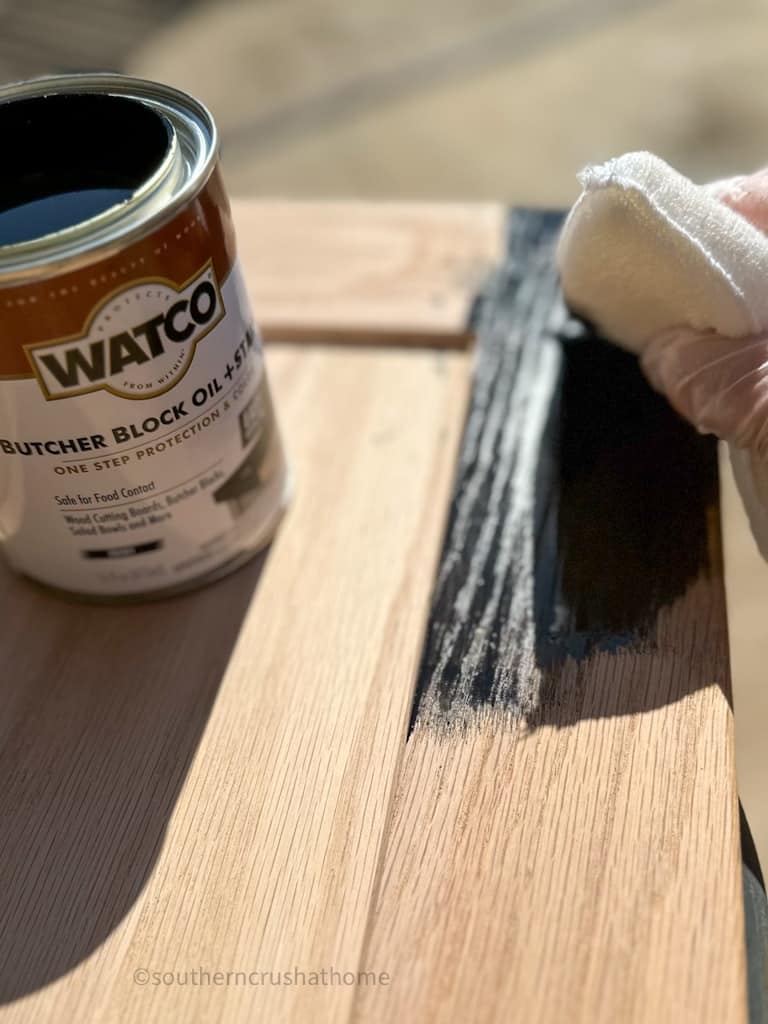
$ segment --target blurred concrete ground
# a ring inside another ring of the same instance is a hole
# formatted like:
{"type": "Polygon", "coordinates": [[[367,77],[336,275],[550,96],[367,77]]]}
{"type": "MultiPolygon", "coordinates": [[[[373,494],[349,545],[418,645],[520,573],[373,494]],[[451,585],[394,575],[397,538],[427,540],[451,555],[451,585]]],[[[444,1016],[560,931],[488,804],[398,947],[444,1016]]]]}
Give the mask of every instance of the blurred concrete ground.
{"type": "MultiPolygon", "coordinates": [[[[763,0],[674,0],[642,3],[635,0],[379,0],[69,0],[0,0],[0,81],[56,70],[114,68],[165,80],[194,92],[211,106],[222,129],[225,171],[232,193],[270,195],[462,198],[500,198],[509,202],[566,205],[574,198],[579,167],[633,148],[650,148],[696,180],[706,180],[768,164],[768,10],[763,0]]],[[[768,867],[768,627],[768,569],[757,557],[726,471],[724,507],[740,788],[764,864],[768,867]]]]}

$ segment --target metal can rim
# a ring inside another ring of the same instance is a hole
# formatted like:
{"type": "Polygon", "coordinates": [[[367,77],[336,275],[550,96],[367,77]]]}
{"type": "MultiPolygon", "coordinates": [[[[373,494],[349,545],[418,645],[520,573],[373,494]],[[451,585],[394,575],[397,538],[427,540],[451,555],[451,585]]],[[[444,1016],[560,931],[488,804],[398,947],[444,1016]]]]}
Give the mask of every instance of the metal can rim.
{"type": "Polygon", "coordinates": [[[182,145],[197,145],[194,162],[159,207],[147,205],[138,194],[124,205],[128,208],[120,218],[102,224],[103,230],[75,237],[66,231],[42,237],[34,247],[16,245],[0,246],[0,286],[25,283],[60,272],[62,268],[76,269],[141,239],[170,220],[197,195],[210,177],[219,156],[219,140],[215,122],[208,108],[196,98],[177,88],[138,77],[106,72],[88,72],[40,77],[0,86],[0,105],[22,99],[66,94],[91,93],[120,96],[149,104],[168,120],[173,130],[179,156],[183,158],[182,145]]]}

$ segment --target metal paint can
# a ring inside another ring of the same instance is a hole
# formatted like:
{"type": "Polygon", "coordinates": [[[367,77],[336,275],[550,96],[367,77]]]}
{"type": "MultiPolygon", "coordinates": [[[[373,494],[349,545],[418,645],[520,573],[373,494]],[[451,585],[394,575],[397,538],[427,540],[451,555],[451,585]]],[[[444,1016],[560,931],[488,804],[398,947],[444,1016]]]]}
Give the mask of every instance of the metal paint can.
{"type": "Polygon", "coordinates": [[[288,472],[265,372],[261,340],[253,321],[236,251],[232,220],[220,173],[216,129],[208,110],[186,94],[162,85],[107,73],[41,79],[0,88],[0,352],[0,540],[7,560],[17,571],[61,592],[99,599],[160,597],[208,582],[243,564],[272,538],[288,498],[288,472]]]}

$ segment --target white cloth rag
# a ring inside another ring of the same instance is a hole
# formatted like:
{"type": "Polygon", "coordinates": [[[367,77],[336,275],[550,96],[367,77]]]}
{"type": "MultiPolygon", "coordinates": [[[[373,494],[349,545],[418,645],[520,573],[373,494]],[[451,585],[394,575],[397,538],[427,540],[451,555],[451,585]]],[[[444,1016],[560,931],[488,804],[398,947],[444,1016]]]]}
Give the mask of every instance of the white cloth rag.
{"type": "Polygon", "coordinates": [[[768,224],[768,177],[764,174],[698,187],[651,153],[637,152],[585,169],[580,176],[583,191],[567,218],[558,243],[557,260],[565,298],[571,309],[594,324],[606,337],[638,354],[642,368],[653,385],[698,429],[728,440],[735,477],[760,551],[768,560],[768,236],[756,224],[768,224]]]}

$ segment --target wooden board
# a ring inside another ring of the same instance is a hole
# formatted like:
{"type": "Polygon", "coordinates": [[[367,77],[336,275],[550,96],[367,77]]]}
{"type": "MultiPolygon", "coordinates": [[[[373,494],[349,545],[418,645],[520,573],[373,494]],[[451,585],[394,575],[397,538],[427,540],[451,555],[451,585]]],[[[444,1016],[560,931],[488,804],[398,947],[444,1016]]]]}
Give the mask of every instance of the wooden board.
{"type": "Polygon", "coordinates": [[[475,295],[502,254],[504,211],[499,204],[467,204],[240,201],[234,207],[240,255],[247,274],[250,297],[263,333],[268,340],[394,343],[404,345],[466,346],[472,335],[471,319],[475,295]]]}
{"type": "Polygon", "coordinates": [[[384,825],[407,720],[467,393],[468,361],[463,353],[284,348],[269,354],[269,369],[297,480],[296,498],[258,579],[255,565],[214,586],[177,600],[129,608],[82,607],[51,598],[2,571],[2,704],[0,958],[3,1001],[28,996],[0,1010],[0,1021],[342,1020],[355,992],[347,985],[316,987],[142,984],[137,971],[224,971],[357,970],[384,825]]]}
{"type": "MultiPolygon", "coordinates": [[[[0,1022],[87,1019],[110,1021],[442,1021],[745,1021],[743,922],[714,451],[653,398],[627,357],[594,341],[559,306],[551,252],[558,217],[520,214],[514,222],[509,256],[474,312],[480,340],[453,501],[448,508],[468,390],[469,353],[418,348],[273,347],[268,362],[298,481],[297,499],[267,559],[197,594],[144,607],[113,609],[70,606],[0,573],[2,686],[0,828],[0,1022]],[[363,970],[366,980],[349,986],[343,975],[363,970]],[[448,527],[429,609],[446,515],[448,527]]],[[[411,277],[378,278],[388,288],[411,277]]]]}
{"type": "Polygon", "coordinates": [[[742,1022],[746,1020],[744,931],[728,656],[717,506],[716,447],[699,437],[645,384],[632,357],[593,340],[559,308],[550,251],[559,219],[535,214],[515,220],[510,258],[479,321],[480,341],[474,388],[451,519],[441,562],[409,738],[395,796],[363,966],[389,970],[398,981],[391,991],[360,987],[353,1020],[595,1022],[742,1022]]]}

